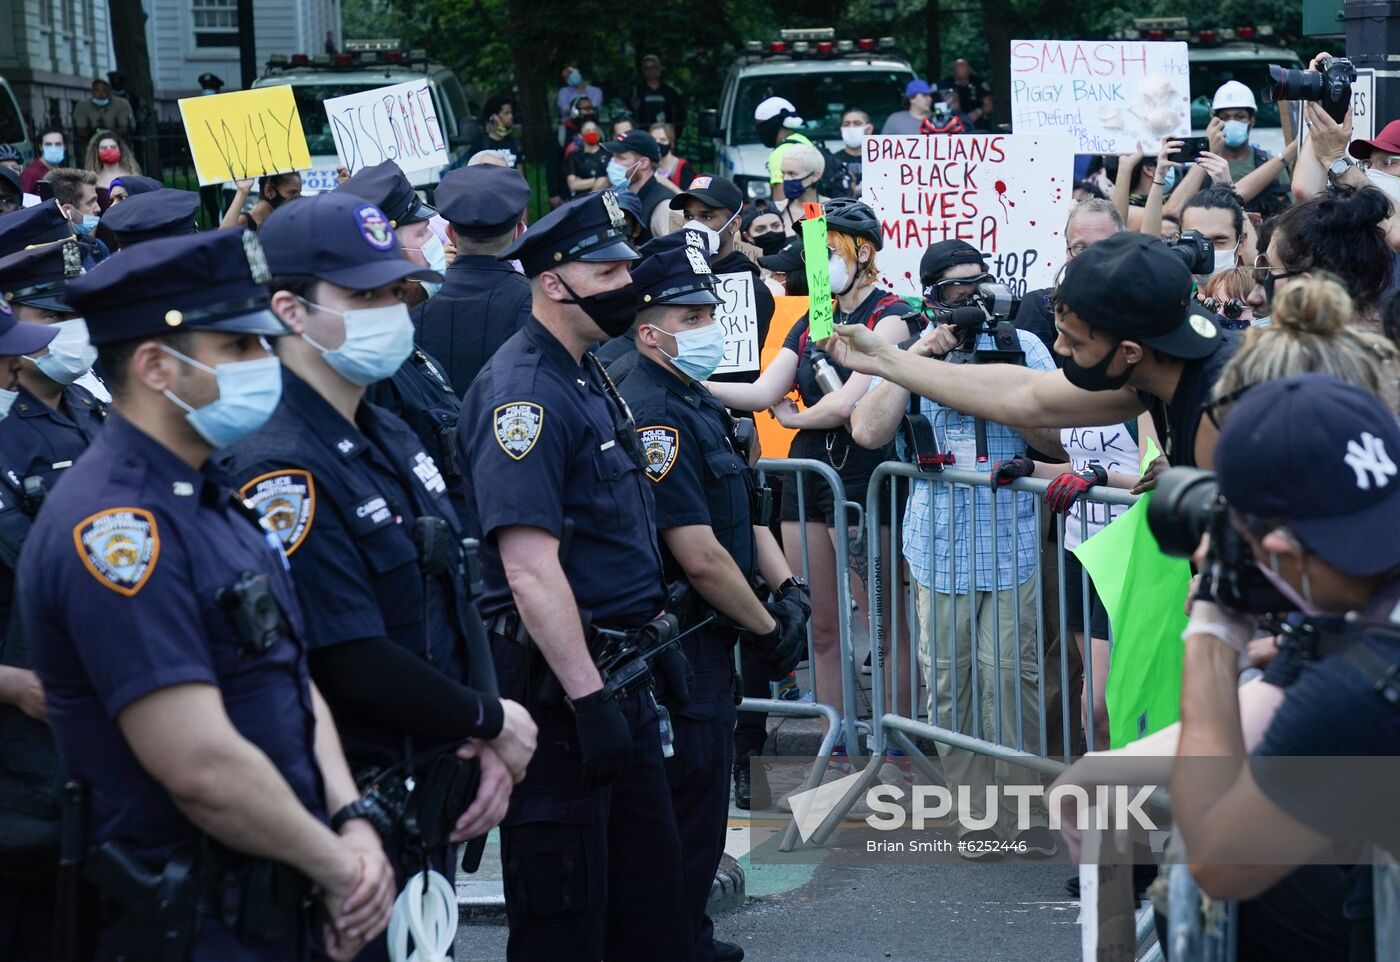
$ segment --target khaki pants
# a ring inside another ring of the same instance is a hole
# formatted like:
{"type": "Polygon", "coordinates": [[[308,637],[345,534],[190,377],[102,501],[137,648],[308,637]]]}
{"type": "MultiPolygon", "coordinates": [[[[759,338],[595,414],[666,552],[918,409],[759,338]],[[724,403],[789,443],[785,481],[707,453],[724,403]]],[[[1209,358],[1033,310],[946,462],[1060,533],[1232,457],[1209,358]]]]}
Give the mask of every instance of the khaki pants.
{"type": "MultiPolygon", "coordinates": [[[[936,726],[1036,754],[1040,752],[1040,724],[1036,640],[1035,579],[1031,578],[1014,590],[948,595],[915,583],[919,624],[919,657],[929,694],[928,713],[936,726]],[[973,679],[973,654],[977,665],[976,696],[973,679]],[[1017,632],[1016,598],[1020,603],[1019,637],[1017,632]],[[1020,705],[1020,737],[1018,742],[1017,701],[1020,705]],[[976,618],[975,649],[972,628],[974,609],[976,618]],[[994,608],[1000,621],[994,624],[994,608]],[[1021,667],[1017,674],[1017,650],[1021,667]],[[1000,718],[1000,740],[996,735],[1000,718]]],[[[957,800],[960,785],[968,787],[970,811],[960,812],[963,819],[986,820],[986,793],[989,785],[1040,785],[1039,777],[1030,769],[938,743],[938,749],[948,786],[957,800]]],[[[993,831],[1008,841],[1017,836],[1017,800],[998,790],[1000,814],[993,831]]],[[[1047,824],[1044,802],[1035,797],[1029,806],[1030,826],[1047,824]]],[[[956,828],[960,837],[971,830],[960,821],[956,828]]]]}

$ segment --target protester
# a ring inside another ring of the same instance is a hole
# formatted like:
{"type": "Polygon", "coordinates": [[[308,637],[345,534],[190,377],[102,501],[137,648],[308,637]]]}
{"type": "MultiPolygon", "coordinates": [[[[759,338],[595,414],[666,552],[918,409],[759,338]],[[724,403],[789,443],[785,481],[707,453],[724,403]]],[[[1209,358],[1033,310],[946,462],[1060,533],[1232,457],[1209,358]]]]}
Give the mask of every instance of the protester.
{"type": "Polygon", "coordinates": [[[847,107],[841,117],[841,136],[843,143],[843,149],[835,154],[828,154],[828,164],[834,158],[841,169],[841,174],[847,185],[847,191],[844,196],[860,198],[863,163],[863,155],[862,146],[864,137],[875,132],[869,116],[864,110],[854,107],[847,107]]]}
{"type": "Polygon", "coordinates": [[[50,170],[64,166],[68,163],[69,151],[67,136],[61,127],[49,127],[42,131],[37,142],[35,159],[22,171],[21,179],[24,192],[33,194],[37,192],[37,183],[46,177],[50,170]]]}
{"type": "Polygon", "coordinates": [[[502,158],[508,166],[518,168],[523,161],[523,151],[514,134],[515,122],[515,104],[513,98],[498,93],[487,100],[482,111],[481,119],[485,132],[485,138],[472,152],[472,156],[484,152],[490,152],[502,158]]]}
{"type": "Polygon", "coordinates": [[[101,213],[96,190],[97,175],[91,171],[72,168],[54,168],[44,177],[53,187],[53,195],[77,234],[92,235],[98,226],[101,213]]]}
{"type": "Polygon", "coordinates": [[[624,111],[614,116],[610,123],[610,128],[612,139],[616,140],[621,138],[622,135],[634,129],[633,119],[630,113],[624,111]]]}
{"type": "Polygon", "coordinates": [[[642,225],[648,239],[669,233],[669,211],[666,205],[677,192],[656,177],[656,169],[661,157],[660,147],[650,134],[640,130],[632,130],[602,145],[611,156],[607,166],[607,176],[614,189],[628,188],[640,199],[642,225]]]}
{"type": "Polygon", "coordinates": [[[302,184],[300,174],[295,172],[282,174],[266,175],[258,179],[259,197],[256,203],[245,212],[244,207],[253,183],[252,179],[236,181],[236,190],[221,223],[221,227],[240,226],[255,232],[273,212],[284,204],[300,197],[302,184]]]}
{"type": "Polygon", "coordinates": [[[825,203],[828,199],[820,194],[819,187],[825,168],[825,160],[822,152],[813,146],[805,144],[795,144],[783,152],[781,166],[783,200],[777,204],[777,211],[785,233],[791,236],[797,232],[796,224],[803,218],[804,203],[825,203]]]}
{"type": "Polygon", "coordinates": [[[562,68],[560,75],[563,82],[555,97],[555,107],[561,124],[569,118],[572,109],[579,98],[587,98],[595,107],[603,103],[604,97],[601,88],[586,81],[580,69],[572,64],[562,68]]]}
{"type": "Polygon", "coordinates": [[[100,130],[90,139],[86,154],[85,167],[97,174],[97,185],[100,195],[109,195],[112,181],[123,175],[140,175],[142,171],[127,142],[110,131],[100,130]]]}
{"type": "Polygon", "coordinates": [[[1212,100],[1212,117],[1205,130],[1212,153],[1228,160],[1231,181],[1237,183],[1248,210],[1272,212],[1289,203],[1289,168],[1297,155],[1297,140],[1290,141],[1282,155],[1273,156],[1248,141],[1256,119],[1257,105],[1253,91],[1246,84],[1232,79],[1217,89],[1212,100]],[[1258,170],[1265,175],[1262,180],[1246,177],[1258,170]]]}
{"type": "MultiPolygon", "coordinates": [[[[1078,203],[1072,207],[1065,224],[1066,262],[1072,261],[1094,244],[1125,229],[1122,219],[1114,205],[1103,199],[1094,199],[1078,203]]],[[[1056,333],[1051,302],[1052,288],[1028,291],[1021,301],[1013,320],[1015,326],[1038,337],[1053,356],[1056,333]]]]}
{"type": "Polygon", "coordinates": [[[683,135],[686,117],[686,101],[682,94],[669,84],[662,81],[660,58],[653,54],[649,54],[640,59],[641,83],[634,87],[625,100],[636,123],[646,129],[658,122],[671,124],[677,136],[683,135]]]}
{"type": "Polygon", "coordinates": [[[97,77],[91,83],[91,97],[78,102],[73,109],[74,134],[79,143],[85,142],[98,130],[110,130],[122,137],[130,137],[135,127],[133,107],[125,98],[114,95],[109,80],[97,77]]]}
{"type": "Polygon", "coordinates": [[[1215,254],[1213,274],[1233,268],[1240,263],[1245,231],[1245,214],[1236,194],[1229,187],[1213,187],[1195,194],[1186,204],[1182,212],[1182,230],[1194,230],[1211,241],[1215,254]]]}
{"type": "Polygon", "coordinates": [[[755,245],[766,255],[774,254],[787,243],[788,237],[783,230],[781,218],[775,211],[765,208],[748,208],[741,214],[741,235],[744,240],[755,245]]]}
{"type": "Polygon", "coordinates": [[[18,176],[22,173],[23,167],[22,158],[18,150],[11,144],[5,143],[0,145],[0,166],[9,169],[18,176]]]}
{"type": "Polygon", "coordinates": [[[565,161],[584,145],[580,135],[583,125],[589,122],[597,123],[597,107],[588,97],[581,97],[575,100],[562,126],[563,156],[565,161]]]}
{"type": "Polygon", "coordinates": [[[1277,217],[1265,254],[1268,267],[1263,282],[1269,300],[1295,278],[1309,276],[1313,270],[1324,270],[1339,278],[1356,304],[1355,323],[1369,330],[1379,330],[1379,303],[1391,276],[1391,258],[1382,224],[1390,215],[1390,202],[1380,190],[1367,187],[1349,196],[1321,196],[1296,205],[1277,217]]]}
{"type": "Polygon", "coordinates": [[[767,163],[770,183],[775,189],[782,181],[781,165],[784,154],[793,147],[799,145],[813,146],[812,141],[799,131],[804,122],[792,103],[781,97],[767,97],[756,106],[754,116],[757,134],[761,143],[771,149],[767,163]]]}
{"type": "Polygon", "coordinates": [[[114,178],[110,183],[108,190],[110,205],[115,206],[129,197],[162,189],[164,185],[157,179],[138,175],[127,175],[114,178]]]}
{"type": "Polygon", "coordinates": [[[568,187],[572,196],[577,197],[587,193],[608,189],[610,185],[607,170],[610,155],[601,148],[601,133],[597,120],[589,119],[580,124],[579,136],[582,146],[568,154],[565,163],[568,187]]]}
{"type": "Polygon", "coordinates": [[[1256,300],[1257,281],[1255,267],[1236,266],[1213,274],[1199,291],[1200,300],[1205,308],[1215,312],[1216,322],[1223,328],[1229,330],[1242,330],[1250,327],[1257,318],[1256,308],[1263,305],[1262,298],[1256,300]]]}
{"type": "Polygon", "coordinates": [[[661,154],[661,160],[657,168],[657,177],[683,191],[689,188],[691,181],[696,177],[696,171],[689,161],[674,153],[675,133],[671,123],[657,123],[650,126],[649,131],[658,144],[661,154]]]}

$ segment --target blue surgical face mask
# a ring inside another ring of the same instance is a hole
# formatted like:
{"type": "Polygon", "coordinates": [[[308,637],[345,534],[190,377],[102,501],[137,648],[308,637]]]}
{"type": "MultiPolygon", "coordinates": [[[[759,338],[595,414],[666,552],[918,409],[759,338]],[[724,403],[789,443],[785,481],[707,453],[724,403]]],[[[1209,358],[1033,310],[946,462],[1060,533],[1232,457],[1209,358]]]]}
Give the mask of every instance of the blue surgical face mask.
{"type": "Polygon", "coordinates": [[[42,155],[45,162],[50,165],[56,166],[62,164],[66,156],[66,149],[61,145],[46,145],[42,147],[42,155]]]}
{"type": "Polygon", "coordinates": [[[210,89],[203,89],[201,92],[201,96],[212,96],[217,95],[218,91],[210,89]]]}
{"type": "Polygon", "coordinates": [[[1223,135],[1226,145],[1231,148],[1238,148],[1247,144],[1250,128],[1247,122],[1235,120],[1229,120],[1224,123],[1223,135]]]}
{"type": "Polygon", "coordinates": [[[245,361],[229,362],[210,367],[162,344],[162,350],[195,368],[215,375],[219,392],[216,400],[196,409],[168,390],[163,392],[166,397],[185,411],[187,421],[202,438],[215,448],[223,448],[236,442],[257,430],[267,422],[279,404],[282,390],[281,366],[277,357],[272,356],[245,361]]]}
{"type": "Polygon", "coordinates": [[[110,104],[110,98],[97,98],[95,97],[91,99],[93,104],[98,107],[104,107],[110,104]]]}
{"type": "Polygon", "coordinates": [[[74,382],[90,369],[97,356],[96,348],[91,344],[85,320],[79,318],[57,322],[52,325],[58,332],[48,346],[48,353],[37,358],[25,357],[42,373],[52,381],[66,386],[74,382]]]}
{"type": "MultiPolygon", "coordinates": [[[[678,371],[693,380],[702,381],[710,377],[723,361],[725,356],[725,342],[721,324],[713,323],[701,328],[681,331],[671,335],[677,343],[677,354],[673,356],[661,351],[678,371]]],[[[664,334],[670,334],[653,325],[649,325],[654,330],[664,334]]]]}
{"type": "Polygon", "coordinates": [[[580,72],[576,70],[569,72],[567,79],[568,85],[574,87],[580,86],[584,82],[580,72]]]}
{"type": "Polygon", "coordinates": [[[18,398],[18,390],[0,389],[0,421],[8,416],[13,405],[18,398]]]}
{"type": "Polygon", "coordinates": [[[630,169],[615,160],[609,160],[606,169],[606,173],[611,185],[615,188],[622,189],[628,186],[630,179],[630,169]]]}
{"type": "Polygon", "coordinates": [[[804,182],[804,178],[796,179],[784,179],[782,185],[784,196],[789,200],[794,200],[802,196],[807,191],[807,186],[804,182]]]}
{"type": "Polygon", "coordinates": [[[98,215],[88,214],[84,214],[81,221],[72,225],[75,232],[79,234],[90,235],[96,230],[100,223],[100,219],[98,215]]]}
{"type": "Polygon", "coordinates": [[[390,377],[412,354],[414,331],[407,306],[401,303],[372,308],[338,311],[303,299],[303,303],[317,310],[341,316],[345,330],[345,339],[340,347],[332,350],[319,345],[303,332],[302,338],[318,350],[331,368],[351,383],[364,386],[390,377]]]}

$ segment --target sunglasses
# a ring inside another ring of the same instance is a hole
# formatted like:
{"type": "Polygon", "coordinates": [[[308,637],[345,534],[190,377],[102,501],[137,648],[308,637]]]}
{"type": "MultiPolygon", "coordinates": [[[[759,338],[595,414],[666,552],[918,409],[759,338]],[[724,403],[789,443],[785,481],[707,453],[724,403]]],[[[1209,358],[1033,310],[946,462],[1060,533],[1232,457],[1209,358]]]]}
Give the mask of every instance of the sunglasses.
{"type": "Polygon", "coordinates": [[[1222,430],[1222,421],[1229,407],[1238,401],[1250,389],[1255,385],[1246,385],[1210,401],[1203,405],[1202,411],[1217,430],[1222,430]]]}

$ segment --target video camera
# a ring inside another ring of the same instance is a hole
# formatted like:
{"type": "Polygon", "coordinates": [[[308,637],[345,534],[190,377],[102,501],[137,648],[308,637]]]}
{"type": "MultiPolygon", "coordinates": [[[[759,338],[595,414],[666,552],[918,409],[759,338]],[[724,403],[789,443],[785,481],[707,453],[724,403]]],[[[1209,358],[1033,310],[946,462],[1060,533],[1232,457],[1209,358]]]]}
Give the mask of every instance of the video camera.
{"type": "Polygon", "coordinates": [[[956,308],[926,307],[924,313],[932,324],[950,324],[958,330],[960,341],[958,346],[945,359],[953,363],[1007,363],[1024,364],[1024,352],[1020,350],[1019,340],[1011,319],[1019,302],[1004,284],[994,281],[987,281],[978,284],[966,303],[956,308]],[[979,350],[976,346],[978,338],[984,333],[991,335],[997,344],[996,350],[979,350]]]}
{"type": "Polygon", "coordinates": [[[1163,241],[1173,253],[1180,257],[1192,275],[1208,275],[1214,273],[1214,247],[1212,241],[1194,229],[1182,232],[1179,240],[1175,243],[1163,241]]]}
{"type": "Polygon", "coordinates": [[[1162,551],[1169,556],[1188,558],[1195,552],[1204,534],[1211,536],[1199,597],[1210,598],[1226,608],[1260,615],[1293,611],[1296,606],[1283,596],[1264,576],[1257,565],[1250,545],[1230,521],[1228,504],[1222,495],[1215,474],[1198,469],[1178,467],[1169,469],[1159,476],[1148,506],[1148,526],[1162,551]]]}
{"type": "Polygon", "coordinates": [[[1342,124],[1353,99],[1351,89],[1357,78],[1357,72],[1352,62],[1344,57],[1324,58],[1319,64],[1320,71],[1309,71],[1287,68],[1272,64],[1268,66],[1271,84],[1263,90],[1265,102],[1276,103],[1282,101],[1317,101],[1338,124],[1342,124]]]}

